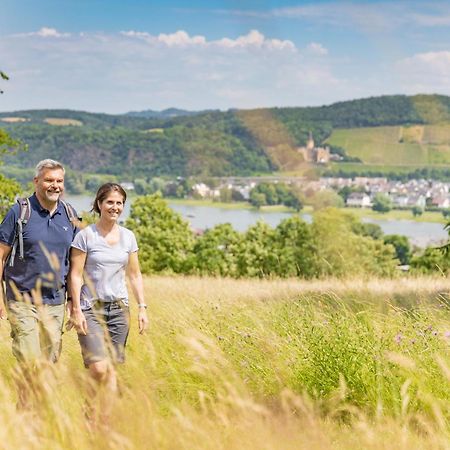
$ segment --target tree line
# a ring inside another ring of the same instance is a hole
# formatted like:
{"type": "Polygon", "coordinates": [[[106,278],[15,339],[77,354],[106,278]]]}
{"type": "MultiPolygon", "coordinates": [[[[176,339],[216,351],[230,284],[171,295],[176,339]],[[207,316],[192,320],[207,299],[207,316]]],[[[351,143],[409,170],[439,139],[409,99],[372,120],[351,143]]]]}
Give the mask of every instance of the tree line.
{"type": "MultiPolygon", "coordinates": [[[[41,159],[50,155],[77,171],[81,171],[117,175],[123,174],[133,178],[159,176],[203,176],[252,175],[282,169],[283,162],[273,157],[273,149],[283,145],[293,155],[297,146],[305,145],[311,131],[319,144],[329,137],[335,128],[434,123],[450,120],[450,97],[432,96],[388,96],[337,103],[329,106],[302,108],[270,108],[247,111],[206,111],[198,114],[171,118],[149,118],[124,115],[93,114],[79,111],[59,110],[20,111],[13,114],[28,121],[20,123],[0,123],[12,137],[29,145],[29,154],[6,155],[5,163],[30,168],[41,159]],[[55,126],[44,122],[49,118],[64,118],[78,121],[82,126],[55,126]]],[[[347,160],[344,149],[332,148],[332,152],[338,153],[347,160]]],[[[13,115],[11,113],[1,113],[0,118],[13,115]]]]}
{"type": "Polygon", "coordinates": [[[412,272],[430,273],[449,270],[450,266],[445,255],[437,249],[427,249],[424,254],[413,256],[407,238],[398,235],[384,236],[379,226],[362,223],[352,215],[332,208],[327,208],[316,212],[312,224],[307,223],[298,216],[293,216],[282,221],[277,227],[273,228],[263,222],[259,222],[244,232],[238,232],[229,224],[220,224],[201,233],[194,233],[188,222],[170,208],[159,194],[138,197],[131,206],[131,213],[125,225],[134,231],[138,239],[142,272],[148,274],[161,272],[231,277],[297,277],[307,279],[329,277],[374,276],[391,277],[399,274],[398,265],[410,263],[412,272]]]}

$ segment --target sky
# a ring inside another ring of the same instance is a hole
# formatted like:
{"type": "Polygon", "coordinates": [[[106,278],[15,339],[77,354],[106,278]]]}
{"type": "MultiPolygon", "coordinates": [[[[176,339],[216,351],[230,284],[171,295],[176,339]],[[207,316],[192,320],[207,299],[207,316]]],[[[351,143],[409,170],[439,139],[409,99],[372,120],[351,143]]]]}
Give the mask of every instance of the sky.
{"type": "Polygon", "coordinates": [[[381,95],[431,93],[450,95],[450,1],[369,0],[363,1],[242,0],[238,1],[198,0],[0,0],[0,69],[10,77],[10,81],[0,81],[0,111],[59,108],[118,114],[130,111],[159,110],[173,107],[191,110],[322,105],[342,101],[381,95]]]}

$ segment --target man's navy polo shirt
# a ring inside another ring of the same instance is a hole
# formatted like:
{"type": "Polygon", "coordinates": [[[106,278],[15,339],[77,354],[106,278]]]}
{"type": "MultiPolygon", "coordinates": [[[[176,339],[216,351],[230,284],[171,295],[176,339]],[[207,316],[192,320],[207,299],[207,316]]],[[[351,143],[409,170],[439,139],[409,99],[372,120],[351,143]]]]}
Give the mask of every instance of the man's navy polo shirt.
{"type": "MultiPolygon", "coordinates": [[[[19,247],[16,254],[13,267],[5,266],[6,297],[9,301],[17,299],[10,285],[11,280],[21,293],[29,293],[41,283],[41,293],[43,303],[53,305],[61,304],[65,301],[64,297],[69,264],[69,254],[71,242],[77,231],[71,224],[63,204],[59,202],[56,210],[51,217],[49,211],[41,206],[35,194],[30,197],[31,215],[29,221],[23,228],[24,254],[24,260],[19,259],[19,247]]],[[[0,226],[0,241],[9,246],[13,246],[16,225],[20,212],[19,204],[17,202],[9,211],[0,226]]]]}

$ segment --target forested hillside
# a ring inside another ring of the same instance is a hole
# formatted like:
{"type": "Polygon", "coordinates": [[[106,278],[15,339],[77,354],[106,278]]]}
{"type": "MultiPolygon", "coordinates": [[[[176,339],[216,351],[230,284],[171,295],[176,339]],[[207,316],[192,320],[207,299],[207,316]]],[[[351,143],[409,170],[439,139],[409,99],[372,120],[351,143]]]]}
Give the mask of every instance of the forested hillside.
{"type": "MultiPolygon", "coordinates": [[[[329,106],[298,108],[276,108],[252,110],[209,111],[174,117],[143,117],[144,114],[118,115],[97,114],[66,110],[43,110],[0,113],[0,124],[14,137],[28,144],[28,152],[5,156],[5,164],[31,168],[41,158],[52,157],[62,161],[74,170],[134,177],[203,175],[207,176],[246,175],[283,170],[294,170],[304,162],[295,147],[304,145],[311,131],[317,144],[323,143],[334,134],[334,138],[328,141],[332,144],[332,150],[357,155],[353,140],[336,136],[336,130],[381,127],[390,132],[392,126],[404,126],[405,131],[411,125],[443,124],[450,121],[450,97],[421,95],[411,97],[403,96],[387,96],[337,103],[329,106]]],[[[403,156],[391,159],[396,163],[414,163],[418,152],[410,152],[402,148],[403,156]]],[[[364,147],[378,153],[384,142],[384,132],[381,128],[377,146],[364,147]]],[[[447,156],[430,160],[423,158],[423,164],[447,164],[447,156]]],[[[373,162],[374,158],[368,155],[367,162],[373,162]]],[[[405,136],[410,141],[415,137],[405,136]]]]}

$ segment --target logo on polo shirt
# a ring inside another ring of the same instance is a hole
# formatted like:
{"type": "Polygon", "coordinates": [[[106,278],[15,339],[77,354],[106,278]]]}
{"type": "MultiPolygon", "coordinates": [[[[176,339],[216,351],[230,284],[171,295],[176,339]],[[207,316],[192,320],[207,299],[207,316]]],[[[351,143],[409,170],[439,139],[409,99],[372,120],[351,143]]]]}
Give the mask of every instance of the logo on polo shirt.
{"type": "Polygon", "coordinates": [[[64,226],[63,227],[64,231],[68,231],[68,227],[64,226]]]}

